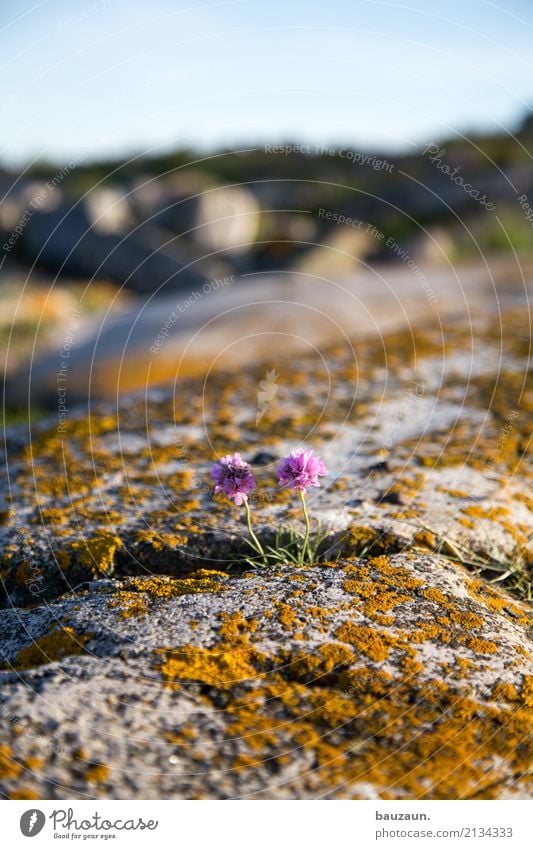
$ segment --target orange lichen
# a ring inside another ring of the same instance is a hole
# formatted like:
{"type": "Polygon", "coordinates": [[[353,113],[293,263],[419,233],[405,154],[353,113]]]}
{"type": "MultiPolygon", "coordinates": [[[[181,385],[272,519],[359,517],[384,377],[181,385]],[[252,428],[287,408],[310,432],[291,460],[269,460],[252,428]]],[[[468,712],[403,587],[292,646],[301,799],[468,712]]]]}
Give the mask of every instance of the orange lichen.
{"type": "Polygon", "coordinates": [[[112,574],[114,570],[114,561],[116,552],[122,545],[121,539],[109,532],[102,531],[101,533],[94,536],[75,541],[71,543],[71,550],[77,557],[81,565],[94,574],[101,573],[107,575],[112,574]]]}
{"type": "Polygon", "coordinates": [[[109,778],[111,771],[107,765],[98,763],[89,767],[85,772],[84,777],[87,782],[93,784],[97,784],[105,782],[109,778]]]}
{"type": "Polygon", "coordinates": [[[252,634],[257,630],[258,622],[256,619],[246,619],[240,611],[233,614],[224,613],[221,615],[223,623],[219,629],[219,633],[223,640],[229,641],[233,640],[238,642],[242,640],[246,641],[248,634],[252,634]]]}
{"type": "Polygon", "coordinates": [[[426,588],[421,591],[421,593],[424,597],[429,600],[444,606],[448,605],[449,601],[446,595],[440,590],[436,588],[426,588]]]}
{"type": "Polygon", "coordinates": [[[146,615],[148,612],[148,604],[146,599],[138,593],[134,592],[120,591],[115,596],[108,604],[109,609],[120,608],[119,615],[124,619],[146,615]]]}
{"type": "Polygon", "coordinates": [[[468,630],[476,628],[480,628],[483,624],[483,617],[468,611],[452,611],[450,614],[450,619],[454,622],[462,626],[463,629],[468,630]]]}
{"type": "Polygon", "coordinates": [[[492,697],[495,701],[516,702],[520,700],[520,698],[516,688],[513,684],[504,682],[497,682],[494,687],[492,693],[492,697]]]}
{"type": "Polygon", "coordinates": [[[149,614],[150,608],[150,602],[157,599],[168,599],[188,594],[194,594],[208,592],[215,592],[226,589],[219,579],[223,577],[227,578],[227,574],[213,570],[199,570],[187,578],[175,579],[164,576],[155,576],[148,578],[131,578],[126,585],[127,589],[119,590],[108,604],[111,609],[120,608],[120,616],[125,619],[149,614]]]}
{"type": "Polygon", "coordinates": [[[11,749],[9,745],[2,743],[0,746],[0,779],[13,779],[18,777],[22,771],[22,765],[15,760],[11,749]]]}
{"type": "Polygon", "coordinates": [[[301,681],[322,679],[322,681],[327,680],[331,672],[350,665],[354,662],[355,656],[352,650],[340,644],[329,643],[321,645],[314,653],[303,653],[290,655],[283,660],[286,665],[283,673],[291,679],[301,681]]]}
{"type": "Polygon", "coordinates": [[[8,798],[12,800],[39,800],[41,797],[36,791],[30,788],[24,786],[10,792],[8,798]]]}
{"type": "Polygon", "coordinates": [[[26,669],[61,660],[69,656],[77,656],[83,653],[86,643],[92,638],[92,634],[79,635],[70,627],[63,627],[55,630],[35,641],[30,645],[21,649],[18,653],[15,660],[15,669],[26,669]]]}
{"type": "Polygon", "coordinates": [[[466,643],[471,650],[479,654],[494,654],[497,650],[497,645],[493,641],[479,638],[477,637],[471,637],[466,640],[466,643]]]}
{"type": "Polygon", "coordinates": [[[183,534],[171,534],[160,532],[143,530],[136,533],[135,537],[138,542],[143,543],[148,543],[153,550],[160,551],[169,548],[173,549],[187,545],[188,540],[188,536],[183,534]]]}
{"type": "Polygon", "coordinates": [[[464,513],[475,518],[494,520],[508,516],[510,511],[506,508],[502,507],[493,507],[487,510],[475,505],[474,505],[463,508],[464,513]]]}
{"type": "Polygon", "coordinates": [[[435,535],[426,530],[422,530],[417,532],[414,536],[413,541],[414,545],[427,549],[432,550],[436,549],[437,541],[435,535]]]}
{"type": "Polygon", "coordinates": [[[439,641],[447,644],[452,638],[452,634],[447,627],[435,622],[413,621],[412,627],[409,631],[408,636],[409,642],[414,643],[423,643],[429,641],[439,641]]]}
{"type": "Polygon", "coordinates": [[[140,592],[148,593],[151,597],[156,598],[166,599],[187,594],[194,594],[208,592],[216,592],[225,588],[221,579],[227,579],[227,573],[214,570],[200,569],[185,578],[170,578],[163,576],[153,576],[149,578],[132,578],[128,583],[128,588],[140,592]]]}
{"type": "Polygon", "coordinates": [[[520,693],[520,699],[525,705],[529,707],[533,707],[533,676],[529,675],[524,676],[522,689],[520,693]]]}
{"type": "Polygon", "coordinates": [[[387,632],[383,632],[371,627],[356,624],[352,622],[348,621],[338,628],[335,635],[339,640],[352,644],[357,650],[365,654],[373,660],[377,662],[385,660],[388,656],[391,648],[397,644],[397,638],[387,632]]]}
{"type": "Polygon", "coordinates": [[[33,771],[42,769],[45,763],[43,758],[35,756],[30,756],[25,758],[24,764],[26,768],[33,771]]]}
{"type": "Polygon", "coordinates": [[[297,615],[292,607],[287,604],[283,603],[279,603],[277,606],[279,611],[279,620],[280,622],[286,630],[291,630],[298,621],[297,615]]]}
{"type": "Polygon", "coordinates": [[[236,649],[230,644],[220,644],[216,648],[210,649],[199,648],[188,644],[176,650],[161,650],[164,659],[160,666],[160,670],[167,681],[172,682],[187,681],[208,684],[222,689],[226,689],[241,681],[257,677],[259,668],[265,661],[264,655],[252,648],[240,646],[236,649]]]}

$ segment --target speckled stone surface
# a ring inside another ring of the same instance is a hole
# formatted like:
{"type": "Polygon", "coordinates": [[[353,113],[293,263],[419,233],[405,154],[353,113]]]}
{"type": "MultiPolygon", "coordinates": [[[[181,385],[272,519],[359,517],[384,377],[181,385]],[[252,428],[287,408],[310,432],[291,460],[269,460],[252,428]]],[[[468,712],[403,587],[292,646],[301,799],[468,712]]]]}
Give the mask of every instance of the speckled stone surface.
{"type": "Polygon", "coordinates": [[[89,417],[72,413],[59,433],[56,421],[33,426],[30,443],[25,427],[9,431],[7,476],[2,491],[3,605],[22,605],[57,596],[93,578],[157,572],[181,576],[200,566],[224,568],[245,527],[242,513],[225,503],[212,501],[211,462],[218,456],[238,449],[253,466],[259,485],[253,505],[255,521],[263,536],[271,537],[282,524],[299,521],[298,500],[276,487],[275,466],[281,455],[303,443],[319,449],[330,470],[323,488],[310,492],[310,511],[347,555],[362,553],[373,536],[373,552],[401,551],[419,545],[488,567],[487,578],[506,572],[506,563],[518,564],[522,595],[533,560],[533,515],[530,422],[533,409],[533,383],[528,363],[530,329],[526,312],[520,311],[479,319],[474,329],[459,322],[415,332],[410,329],[378,340],[340,345],[315,356],[286,360],[277,352],[271,363],[236,374],[214,373],[204,381],[183,378],[176,385],[120,398],[120,404],[93,408],[89,417]],[[276,390],[263,411],[259,392],[269,366],[276,371],[276,390]]]}
{"type": "Polygon", "coordinates": [[[290,360],[275,351],[269,361],[236,373],[213,372],[204,382],[184,377],[176,383],[69,416],[63,433],[54,421],[7,432],[7,477],[2,490],[2,677],[0,789],[12,798],[515,798],[530,795],[532,692],[530,594],[533,522],[530,420],[533,404],[527,315],[521,308],[502,316],[478,316],[475,328],[465,321],[341,345],[290,360]],[[214,458],[238,449],[252,465],[260,487],[251,505],[258,534],[267,543],[279,528],[300,522],[297,498],[275,486],[274,465],[288,450],[304,443],[317,449],[327,462],[329,477],[309,498],[310,513],[327,534],[314,567],[279,566],[245,573],[227,568],[243,549],[243,513],[221,500],[213,501],[209,471],[214,458]],[[274,368],[277,388],[264,409],[260,384],[274,368]]]}
{"type": "Polygon", "coordinates": [[[3,677],[1,786],[5,794],[30,797],[195,798],[513,798],[527,795],[533,672],[526,650],[528,622],[527,609],[434,555],[398,555],[299,569],[289,567],[235,577],[208,571],[186,580],[159,578],[96,582],[88,590],[38,608],[5,612],[2,619],[3,677]]]}

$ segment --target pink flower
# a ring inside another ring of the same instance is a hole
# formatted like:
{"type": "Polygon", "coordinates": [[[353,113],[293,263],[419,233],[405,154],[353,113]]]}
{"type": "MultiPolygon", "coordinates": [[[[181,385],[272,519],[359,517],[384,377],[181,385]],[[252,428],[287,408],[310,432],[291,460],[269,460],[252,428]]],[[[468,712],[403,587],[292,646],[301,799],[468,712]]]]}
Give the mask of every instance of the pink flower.
{"type": "Polygon", "coordinates": [[[287,486],[292,489],[297,489],[302,492],[311,486],[320,487],[318,477],[326,475],[326,468],[324,462],[318,456],[314,456],[312,448],[307,450],[295,451],[280,461],[277,471],[280,486],[287,486]]]}
{"type": "Polygon", "coordinates": [[[237,452],[232,455],[227,455],[221,458],[221,460],[212,466],[212,477],[215,483],[215,494],[222,492],[228,497],[234,500],[235,506],[240,506],[248,500],[248,495],[255,487],[255,480],[247,463],[243,461],[241,455],[237,452]]]}

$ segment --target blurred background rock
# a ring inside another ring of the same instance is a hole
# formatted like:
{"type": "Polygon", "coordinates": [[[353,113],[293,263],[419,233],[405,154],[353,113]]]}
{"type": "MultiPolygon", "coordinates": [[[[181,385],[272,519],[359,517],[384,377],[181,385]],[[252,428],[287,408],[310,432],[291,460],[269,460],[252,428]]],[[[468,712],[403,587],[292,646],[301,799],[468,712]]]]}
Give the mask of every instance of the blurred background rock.
{"type": "MultiPolygon", "coordinates": [[[[29,407],[48,408],[56,403],[54,377],[68,317],[77,309],[81,317],[72,355],[71,400],[83,400],[89,392],[89,371],[93,372],[92,392],[96,397],[117,391],[117,378],[112,363],[127,361],[126,389],[139,388],[147,380],[147,364],[154,362],[148,379],[154,381],[175,375],[175,361],[184,353],[183,327],[192,333],[226,309],[235,309],[259,294],[266,301],[294,295],[290,275],[299,281],[299,294],[325,280],[348,284],[357,295],[357,282],[369,269],[386,267],[389,281],[405,279],[407,261],[429,280],[438,268],[457,274],[457,269],[517,255],[526,260],[533,247],[533,228],[517,198],[517,190],[533,198],[533,170],[529,161],[533,143],[533,120],[527,115],[514,137],[507,133],[441,141],[442,161],[462,175],[478,194],[473,197],[421,149],[410,155],[370,155],[349,147],[336,149],[336,155],[316,155],[308,144],[308,152],[274,153],[269,146],[244,152],[223,151],[205,158],[190,150],[128,160],[82,161],[71,168],[40,162],[22,172],[0,171],[0,236],[3,246],[0,280],[0,328],[8,421],[29,407]],[[180,315],[155,358],[150,345],[175,307],[180,315]],[[207,290],[218,296],[191,311],[182,307],[189,297],[207,290]],[[97,379],[99,370],[107,372],[108,382],[97,379]],[[483,194],[490,203],[489,210],[478,199],[483,194]]],[[[215,334],[206,359],[224,342],[222,336],[215,334]]],[[[197,350],[188,359],[201,357],[197,350]]]]}

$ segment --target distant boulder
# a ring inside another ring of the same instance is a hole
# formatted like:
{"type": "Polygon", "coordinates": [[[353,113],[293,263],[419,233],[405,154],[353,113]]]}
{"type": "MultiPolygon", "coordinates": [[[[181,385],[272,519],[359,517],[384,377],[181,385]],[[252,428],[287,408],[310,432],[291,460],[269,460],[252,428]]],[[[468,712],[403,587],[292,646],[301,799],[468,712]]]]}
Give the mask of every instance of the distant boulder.
{"type": "Polygon", "coordinates": [[[95,231],[104,234],[118,234],[127,232],[135,225],[135,219],[127,196],[124,191],[119,188],[104,186],[93,189],[85,198],[85,205],[95,231]]]}
{"type": "Polygon", "coordinates": [[[87,278],[104,278],[141,293],[179,290],[203,282],[203,277],[178,259],[174,251],[173,255],[144,243],[141,237],[134,230],[122,236],[112,232],[97,232],[88,210],[80,205],[69,207],[64,206],[49,212],[37,212],[28,220],[23,235],[23,248],[26,256],[52,272],[87,278]]]}
{"type": "Polygon", "coordinates": [[[202,246],[203,250],[222,252],[237,256],[246,253],[257,237],[260,213],[260,206],[251,191],[243,186],[212,187],[201,181],[178,181],[174,179],[162,184],[149,181],[138,185],[133,196],[139,218],[192,240],[202,246]]]}

